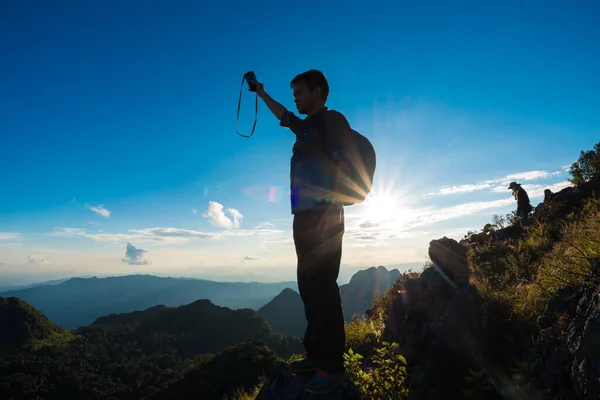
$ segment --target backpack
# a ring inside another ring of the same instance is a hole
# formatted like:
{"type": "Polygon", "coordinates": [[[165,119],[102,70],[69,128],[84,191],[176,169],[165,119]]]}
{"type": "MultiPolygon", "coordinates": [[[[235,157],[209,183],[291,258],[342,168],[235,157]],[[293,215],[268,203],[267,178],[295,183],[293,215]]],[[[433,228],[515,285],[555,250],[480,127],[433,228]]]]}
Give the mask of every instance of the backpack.
{"type": "MultiPolygon", "coordinates": [[[[344,184],[344,193],[337,193],[341,200],[340,204],[347,206],[363,202],[371,191],[376,167],[376,153],[372,144],[365,136],[353,129],[346,133],[346,136],[340,139],[348,154],[349,176],[337,176],[344,184]]],[[[331,157],[331,152],[326,146],[325,151],[331,157]]]]}

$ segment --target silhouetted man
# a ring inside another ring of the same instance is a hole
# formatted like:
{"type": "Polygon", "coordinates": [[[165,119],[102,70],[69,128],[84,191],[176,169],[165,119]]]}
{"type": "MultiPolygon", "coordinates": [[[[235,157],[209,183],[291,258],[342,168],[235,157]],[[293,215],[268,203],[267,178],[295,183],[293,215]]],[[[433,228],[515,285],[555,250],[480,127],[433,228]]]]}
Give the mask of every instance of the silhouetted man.
{"type": "Polygon", "coordinates": [[[522,187],[521,185],[514,182],[510,182],[508,189],[512,189],[514,198],[517,202],[517,214],[519,218],[521,227],[525,227],[528,222],[528,215],[533,209],[530,203],[530,200],[526,191],[522,187]]]}
{"type": "Polygon", "coordinates": [[[344,232],[344,209],[336,195],[340,193],[340,180],[336,178],[338,173],[347,173],[345,154],[339,141],[340,132],[351,129],[347,120],[341,113],[328,109],[325,105],[329,92],[329,85],[323,73],[316,70],[310,70],[296,76],[291,82],[295,104],[299,114],[307,115],[306,119],[301,119],[274,100],[266,93],[261,83],[256,83],[256,91],[271,111],[280,121],[280,126],[289,128],[296,136],[291,162],[290,187],[291,211],[293,215],[293,234],[297,257],[297,276],[299,292],[304,304],[307,327],[303,341],[306,352],[305,358],[290,363],[290,368],[298,372],[317,371],[306,384],[305,391],[317,394],[327,393],[334,389],[344,376],[343,354],[345,347],[344,322],[340,292],[337,284],[342,252],[342,240],[344,232]]]}

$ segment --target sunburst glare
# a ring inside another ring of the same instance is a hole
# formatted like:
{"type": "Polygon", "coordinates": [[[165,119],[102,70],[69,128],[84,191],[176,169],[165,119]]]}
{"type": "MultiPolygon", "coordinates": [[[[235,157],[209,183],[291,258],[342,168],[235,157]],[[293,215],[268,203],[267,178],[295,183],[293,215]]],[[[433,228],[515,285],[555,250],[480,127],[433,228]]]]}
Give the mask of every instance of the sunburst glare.
{"type": "Polygon", "coordinates": [[[390,228],[400,228],[412,218],[412,213],[408,203],[408,197],[404,190],[400,189],[395,185],[393,180],[375,185],[365,201],[362,205],[359,215],[362,219],[379,226],[388,224],[390,228]]]}

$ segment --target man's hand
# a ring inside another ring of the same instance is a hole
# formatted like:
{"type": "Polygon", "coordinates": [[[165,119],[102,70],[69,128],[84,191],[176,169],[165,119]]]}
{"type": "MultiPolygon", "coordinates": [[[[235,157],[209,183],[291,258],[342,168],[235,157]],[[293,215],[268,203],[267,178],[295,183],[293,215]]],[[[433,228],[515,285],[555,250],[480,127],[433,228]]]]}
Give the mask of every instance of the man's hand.
{"type": "Polygon", "coordinates": [[[253,91],[256,92],[258,96],[262,98],[262,97],[265,93],[263,84],[259,82],[256,82],[254,85],[254,90],[253,90],[250,88],[249,87],[249,91],[253,91]]]}

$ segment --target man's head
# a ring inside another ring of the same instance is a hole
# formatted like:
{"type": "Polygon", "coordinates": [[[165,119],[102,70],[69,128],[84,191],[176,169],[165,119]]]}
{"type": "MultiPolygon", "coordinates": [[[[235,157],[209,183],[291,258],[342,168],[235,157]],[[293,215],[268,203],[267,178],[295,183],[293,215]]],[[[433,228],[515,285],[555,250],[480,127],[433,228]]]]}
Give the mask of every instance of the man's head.
{"type": "Polygon", "coordinates": [[[329,86],[326,78],[322,72],[314,69],[302,73],[298,75],[291,81],[290,86],[293,90],[294,98],[299,114],[310,114],[325,105],[329,92],[329,86]]]}
{"type": "Polygon", "coordinates": [[[520,185],[515,182],[511,182],[508,187],[509,191],[511,189],[513,190],[518,189],[520,185]]]}

